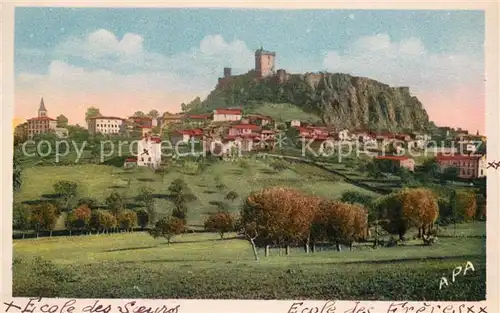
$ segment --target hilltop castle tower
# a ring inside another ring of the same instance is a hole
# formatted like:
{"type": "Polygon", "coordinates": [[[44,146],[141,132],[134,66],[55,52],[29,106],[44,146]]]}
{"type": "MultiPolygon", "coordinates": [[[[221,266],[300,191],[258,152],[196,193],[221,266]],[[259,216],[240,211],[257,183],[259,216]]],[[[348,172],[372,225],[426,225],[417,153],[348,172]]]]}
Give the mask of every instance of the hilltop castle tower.
{"type": "Polygon", "coordinates": [[[275,70],[275,60],[276,54],[275,52],[267,51],[262,48],[256,50],[255,55],[255,70],[258,77],[265,77],[273,74],[275,70]]]}
{"type": "Polygon", "coordinates": [[[42,96],[40,103],[40,105],[38,111],[38,117],[47,117],[47,109],[45,107],[43,98],[42,96]]]}

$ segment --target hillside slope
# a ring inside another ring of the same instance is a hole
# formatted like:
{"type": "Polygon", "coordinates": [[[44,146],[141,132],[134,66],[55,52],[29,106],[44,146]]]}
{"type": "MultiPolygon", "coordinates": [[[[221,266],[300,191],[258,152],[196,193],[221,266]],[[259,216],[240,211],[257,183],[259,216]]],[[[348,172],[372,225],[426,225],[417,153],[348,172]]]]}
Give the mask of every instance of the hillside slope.
{"type": "Polygon", "coordinates": [[[259,106],[279,103],[292,104],[308,115],[316,116],[322,121],[337,128],[368,128],[374,130],[423,130],[428,128],[431,124],[427,113],[418,99],[411,95],[409,88],[405,87],[393,87],[369,78],[357,77],[346,74],[318,73],[296,74],[289,74],[282,71],[276,75],[262,79],[256,79],[252,72],[242,75],[220,79],[214,90],[210,93],[206,100],[191,107],[185,107],[193,112],[206,112],[221,107],[242,106],[247,111],[259,111],[259,106]]]}

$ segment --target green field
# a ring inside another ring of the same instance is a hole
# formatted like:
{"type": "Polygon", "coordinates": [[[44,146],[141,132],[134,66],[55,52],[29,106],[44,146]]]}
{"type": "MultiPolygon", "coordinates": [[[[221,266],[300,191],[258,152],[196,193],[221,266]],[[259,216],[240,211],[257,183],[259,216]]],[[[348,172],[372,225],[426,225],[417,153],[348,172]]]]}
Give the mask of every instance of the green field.
{"type": "Polygon", "coordinates": [[[287,169],[276,171],[270,165],[274,160],[261,160],[248,158],[243,161],[210,163],[198,175],[185,175],[180,169],[174,168],[167,173],[162,181],[161,176],[146,168],[138,168],[131,171],[118,167],[92,164],[65,166],[43,166],[26,168],[23,173],[23,184],[21,189],[14,194],[14,201],[18,203],[34,201],[49,197],[54,193],[53,184],[60,180],[76,181],[79,185],[79,198],[86,197],[92,197],[102,203],[109,194],[114,191],[120,192],[132,202],[134,197],[138,194],[141,187],[148,187],[154,190],[156,201],[156,207],[160,215],[169,214],[174,206],[167,198],[169,185],[176,178],[183,178],[198,200],[188,203],[188,224],[193,225],[199,225],[203,223],[207,213],[216,212],[219,208],[214,204],[218,201],[225,203],[229,210],[238,213],[242,198],[248,195],[251,191],[270,186],[288,186],[329,198],[339,198],[344,191],[354,190],[369,194],[373,193],[342,181],[336,176],[313,166],[302,164],[289,164],[287,169]],[[223,200],[228,191],[236,191],[240,197],[234,201],[223,200]],[[130,187],[128,182],[130,178],[130,187]]]}
{"type": "Polygon", "coordinates": [[[40,294],[55,297],[96,298],[140,298],[305,299],[426,300],[449,300],[472,301],[485,299],[486,252],[485,237],[485,223],[476,222],[471,224],[460,224],[455,232],[452,226],[440,229],[443,235],[434,246],[422,246],[419,240],[408,240],[404,246],[373,249],[365,244],[356,244],[354,251],[335,252],[330,249],[306,255],[300,248],[293,249],[289,256],[279,255],[276,249],[272,250],[269,258],[264,258],[263,252],[259,251],[261,259],[257,263],[253,258],[252,250],[247,241],[236,238],[234,234],[228,234],[226,240],[219,240],[217,234],[187,234],[175,237],[173,244],[167,245],[165,240],[154,239],[145,233],[135,233],[14,240],[13,296],[34,296],[40,294]],[[472,262],[475,270],[458,277],[455,283],[451,283],[451,274],[456,266],[464,266],[467,261],[472,262]],[[451,284],[443,290],[439,290],[439,281],[444,275],[451,284]],[[42,257],[34,263],[33,257],[42,257]],[[458,237],[448,237],[454,234],[458,237]]]}

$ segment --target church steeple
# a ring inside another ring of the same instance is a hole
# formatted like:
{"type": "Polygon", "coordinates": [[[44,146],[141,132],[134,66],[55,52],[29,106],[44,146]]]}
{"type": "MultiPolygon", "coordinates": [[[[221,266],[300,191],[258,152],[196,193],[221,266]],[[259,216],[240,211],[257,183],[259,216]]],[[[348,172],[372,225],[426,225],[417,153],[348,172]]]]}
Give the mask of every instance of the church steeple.
{"type": "Polygon", "coordinates": [[[40,102],[40,106],[38,110],[38,117],[46,117],[47,115],[47,109],[45,107],[43,97],[42,97],[40,102]]]}

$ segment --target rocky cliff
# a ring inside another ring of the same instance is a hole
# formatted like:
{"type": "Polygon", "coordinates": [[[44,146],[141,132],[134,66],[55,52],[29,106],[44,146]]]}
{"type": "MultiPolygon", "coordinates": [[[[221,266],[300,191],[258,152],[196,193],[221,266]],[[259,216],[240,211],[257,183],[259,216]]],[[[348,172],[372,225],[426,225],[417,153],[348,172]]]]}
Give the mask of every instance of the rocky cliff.
{"type": "Polygon", "coordinates": [[[393,87],[369,78],[357,77],[346,74],[318,73],[298,74],[289,74],[281,70],[274,76],[263,79],[256,79],[252,73],[220,79],[216,87],[202,104],[197,106],[196,110],[208,111],[218,107],[245,106],[254,103],[290,103],[299,107],[305,112],[312,113],[321,118],[323,122],[336,128],[365,128],[373,130],[423,130],[430,126],[429,117],[421,103],[416,97],[412,96],[408,87],[393,87]]]}

